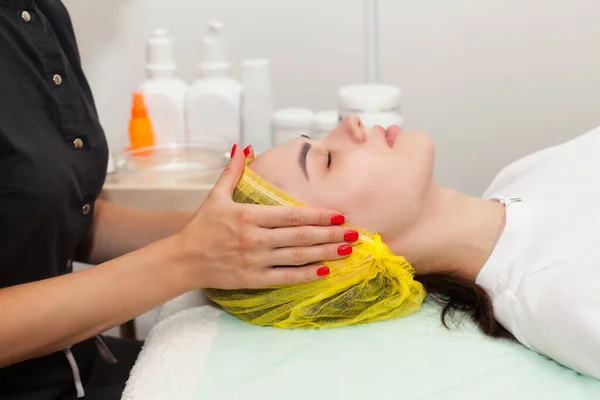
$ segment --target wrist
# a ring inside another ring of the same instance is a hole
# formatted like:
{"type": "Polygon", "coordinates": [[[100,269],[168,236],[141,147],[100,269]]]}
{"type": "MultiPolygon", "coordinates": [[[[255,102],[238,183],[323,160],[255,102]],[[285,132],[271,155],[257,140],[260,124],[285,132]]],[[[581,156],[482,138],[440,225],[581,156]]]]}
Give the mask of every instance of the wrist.
{"type": "Polygon", "coordinates": [[[186,292],[203,288],[206,278],[203,273],[205,269],[202,262],[199,257],[195,256],[187,243],[186,239],[180,232],[163,240],[161,244],[163,247],[167,266],[178,280],[185,293],[186,292]]]}
{"type": "Polygon", "coordinates": [[[178,226],[176,232],[173,233],[177,233],[181,231],[188,223],[192,218],[194,215],[195,211],[175,211],[174,213],[176,222],[177,221],[178,226]]]}

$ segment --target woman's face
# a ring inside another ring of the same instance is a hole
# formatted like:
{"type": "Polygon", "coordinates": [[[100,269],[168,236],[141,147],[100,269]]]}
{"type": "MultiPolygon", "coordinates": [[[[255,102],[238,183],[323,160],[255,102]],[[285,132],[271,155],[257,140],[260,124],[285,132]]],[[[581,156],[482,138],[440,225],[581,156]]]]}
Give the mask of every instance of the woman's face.
{"type": "Polygon", "coordinates": [[[328,208],[343,213],[350,224],[381,233],[383,238],[410,230],[419,220],[425,200],[433,182],[434,146],[428,135],[421,133],[404,133],[396,126],[389,127],[386,139],[386,130],[379,126],[365,128],[357,116],[348,116],[331,133],[321,140],[313,140],[301,137],[271,149],[258,156],[251,164],[251,168],[260,176],[289,194],[311,206],[328,208]]]}

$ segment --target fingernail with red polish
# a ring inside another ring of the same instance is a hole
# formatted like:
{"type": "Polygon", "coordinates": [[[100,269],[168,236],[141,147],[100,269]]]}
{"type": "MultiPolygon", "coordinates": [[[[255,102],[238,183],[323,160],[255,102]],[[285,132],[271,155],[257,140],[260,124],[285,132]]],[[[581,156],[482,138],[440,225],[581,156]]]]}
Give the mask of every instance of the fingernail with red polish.
{"type": "Polygon", "coordinates": [[[352,253],[352,246],[347,244],[346,245],[342,245],[338,247],[338,255],[343,256],[344,256],[348,255],[352,253]]]}
{"type": "Polygon", "coordinates": [[[231,151],[230,156],[231,157],[233,157],[237,149],[237,144],[234,144],[231,151]]]}
{"type": "Polygon", "coordinates": [[[328,267],[324,266],[322,267],[320,267],[317,271],[317,275],[321,277],[328,275],[330,273],[330,269],[328,267]]]}
{"type": "Polygon", "coordinates": [[[248,146],[244,148],[243,152],[245,157],[247,157],[250,153],[251,145],[248,145],[248,146]]]}
{"type": "Polygon", "coordinates": [[[342,215],[335,215],[331,217],[331,224],[336,225],[340,225],[344,223],[345,221],[345,217],[342,215]]]}
{"type": "Polygon", "coordinates": [[[358,232],[354,230],[350,230],[350,231],[345,232],[344,237],[344,241],[353,242],[358,240],[359,236],[358,232]]]}

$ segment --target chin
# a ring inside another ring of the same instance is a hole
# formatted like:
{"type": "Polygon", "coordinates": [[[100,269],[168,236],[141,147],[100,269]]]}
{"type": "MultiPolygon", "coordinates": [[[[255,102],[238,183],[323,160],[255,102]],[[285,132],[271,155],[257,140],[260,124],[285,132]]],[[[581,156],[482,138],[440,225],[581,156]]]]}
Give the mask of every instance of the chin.
{"type": "Polygon", "coordinates": [[[415,136],[417,136],[419,140],[423,142],[422,144],[425,146],[431,147],[435,147],[434,143],[431,137],[427,132],[422,131],[419,131],[415,132],[415,136]]]}
{"type": "Polygon", "coordinates": [[[435,155],[435,144],[430,135],[425,132],[418,131],[412,132],[402,133],[396,142],[394,146],[396,148],[400,151],[407,151],[413,154],[417,154],[428,158],[433,159],[435,155]]]}
{"type": "Polygon", "coordinates": [[[429,134],[425,133],[424,132],[421,136],[424,143],[423,144],[426,149],[427,153],[429,154],[431,158],[433,164],[433,160],[435,157],[435,152],[436,150],[435,143],[429,134]]]}
{"type": "Polygon", "coordinates": [[[420,182],[423,186],[427,186],[433,179],[435,159],[435,144],[430,135],[425,132],[412,132],[407,135],[413,136],[410,139],[410,143],[406,143],[407,159],[413,172],[416,180],[420,182]]]}

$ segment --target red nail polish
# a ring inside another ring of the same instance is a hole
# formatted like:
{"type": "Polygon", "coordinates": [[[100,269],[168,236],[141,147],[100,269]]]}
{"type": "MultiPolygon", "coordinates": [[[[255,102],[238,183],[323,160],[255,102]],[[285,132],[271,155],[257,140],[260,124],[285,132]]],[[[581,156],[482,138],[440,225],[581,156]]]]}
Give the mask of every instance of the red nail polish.
{"type": "Polygon", "coordinates": [[[344,223],[345,221],[345,217],[342,215],[335,215],[331,217],[331,224],[334,225],[340,225],[344,223]]]}
{"type": "Polygon", "coordinates": [[[344,241],[353,242],[358,240],[359,236],[358,232],[354,230],[350,230],[350,231],[345,232],[344,237],[344,241]]]}
{"type": "Polygon", "coordinates": [[[317,275],[321,277],[324,276],[328,275],[330,273],[330,269],[328,267],[324,266],[322,267],[320,267],[317,271],[317,275]]]}
{"type": "Polygon", "coordinates": [[[352,246],[347,244],[346,244],[338,247],[338,255],[343,256],[344,256],[348,255],[352,253],[352,246]]]}
{"type": "Polygon", "coordinates": [[[234,144],[231,151],[230,156],[231,157],[233,157],[237,149],[237,144],[234,144]]]}
{"type": "Polygon", "coordinates": [[[249,144],[248,146],[244,148],[243,152],[245,157],[247,157],[250,153],[251,146],[249,144]]]}

